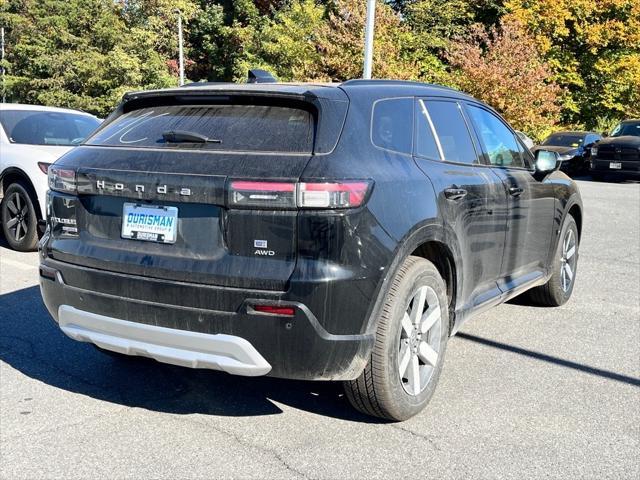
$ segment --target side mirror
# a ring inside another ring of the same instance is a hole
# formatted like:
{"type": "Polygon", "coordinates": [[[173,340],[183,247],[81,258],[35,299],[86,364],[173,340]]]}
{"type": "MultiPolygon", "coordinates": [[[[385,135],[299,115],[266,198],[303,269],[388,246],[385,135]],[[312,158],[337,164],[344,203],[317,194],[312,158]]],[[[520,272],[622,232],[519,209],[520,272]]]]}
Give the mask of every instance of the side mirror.
{"type": "Polygon", "coordinates": [[[536,162],[535,163],[535,168],[536,172],[541,173],[549,173],[557,169],[560,165],[560,157],[559,153],[553,151],[543,150],[537,150],[535,153],[536,162]]]}

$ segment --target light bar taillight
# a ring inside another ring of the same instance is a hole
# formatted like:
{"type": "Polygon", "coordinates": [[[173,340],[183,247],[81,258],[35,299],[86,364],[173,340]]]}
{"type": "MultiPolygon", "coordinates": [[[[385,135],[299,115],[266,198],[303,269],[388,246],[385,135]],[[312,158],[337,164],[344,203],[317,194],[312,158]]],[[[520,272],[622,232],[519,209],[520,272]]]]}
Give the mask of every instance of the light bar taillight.
{"type": "Polygon", "coordinates": [[[292,182],[246,181],[234,180],[229,183],[229,204],[233,207],[262,208],[274,209],[315,208],[331,209],[338,208],[353,208],[361,206],[364,202],[371,185],[371,181],[311,182],[296,183],[292,182]]]}
{"type": "Polygon", "coordinates": [[[67,193],[77,193],[76,173],[75,170],[58,167],[54,165],[49,165],[48,172],[48,183],[49,189],[67,193]]]}

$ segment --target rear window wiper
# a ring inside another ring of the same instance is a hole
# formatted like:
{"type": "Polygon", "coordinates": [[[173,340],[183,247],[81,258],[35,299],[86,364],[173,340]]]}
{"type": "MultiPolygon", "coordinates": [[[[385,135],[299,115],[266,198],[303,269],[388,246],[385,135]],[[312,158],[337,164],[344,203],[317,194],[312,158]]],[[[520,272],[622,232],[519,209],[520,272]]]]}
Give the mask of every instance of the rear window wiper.
{"type": "Polygon", "coordinates": [[[166,131],[161,134],[165,142],[172,143],[213,143],[220,144],[223,142],[218,139],[211,139],[201,134],[194,132],[178,130],[174,130],[170,131],[166,131]]]}

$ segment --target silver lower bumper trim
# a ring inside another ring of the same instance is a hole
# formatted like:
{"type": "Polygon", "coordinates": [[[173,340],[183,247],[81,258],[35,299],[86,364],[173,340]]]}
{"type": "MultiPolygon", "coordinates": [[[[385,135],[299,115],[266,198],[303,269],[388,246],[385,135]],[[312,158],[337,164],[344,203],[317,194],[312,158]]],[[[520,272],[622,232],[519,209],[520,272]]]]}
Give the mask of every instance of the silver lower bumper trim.
{"type": "Polygon", "coordinates": [[[247,376],[256,376],[265,375],[271,370],[271,366],[247,340],[236,336],[221,334],[207,334],[142,324],[118,319],[83,311],[67,305],[61,305],[58,311],[59,325],[63,332],[72,339],[84,342],[91,342],[102,348],[124,354],[150,357],[161,362],[193,368],[201,368],[226,371],[231,374],[247,376]]]}

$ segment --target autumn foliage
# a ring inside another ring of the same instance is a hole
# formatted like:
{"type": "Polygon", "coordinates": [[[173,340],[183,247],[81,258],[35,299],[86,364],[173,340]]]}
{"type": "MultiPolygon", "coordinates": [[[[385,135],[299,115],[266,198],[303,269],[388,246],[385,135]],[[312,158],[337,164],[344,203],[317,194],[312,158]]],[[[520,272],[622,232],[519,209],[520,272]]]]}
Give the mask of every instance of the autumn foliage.
{"type": "MultiPolygon", "coordinates": [[[[187,74],[188,81],[244,81],[248,68],[265,68],[284,81],[339,81],[362,76],[366,0],[0,0],[0,25],[7,29],[4,92],[9,100],[79,108],[103,116],[112,110],[124,91],[177,85],[176,8],[183,12],[187,74]]],[[[538,138],[553,127],[602,129],[625,117],[640,116],[640,0],[377,0],[373,71],[375,78],[409,79],[457,87],[491,104],[518,128],[538,138]]]]}
{"type": "Polygon", "coordinates": [[[534,39],[526,33],[519,22],[510,20],[497,27],[486,29],[480,24],[473,25],[468,35],[454,40],[450,46],[447,57],[453,69],[454,80],[460,89],[483,100],[491,105],[521,129],[537,137],[544,136],[555,124],[560,114],[560,87],[551,80],[551,71],[548,65],[537,51],[534,39]]]}

